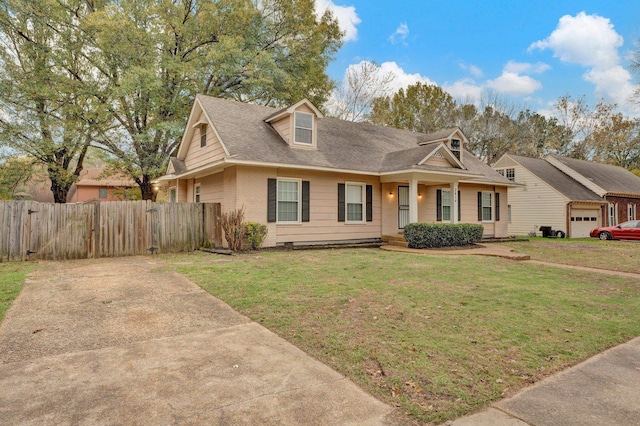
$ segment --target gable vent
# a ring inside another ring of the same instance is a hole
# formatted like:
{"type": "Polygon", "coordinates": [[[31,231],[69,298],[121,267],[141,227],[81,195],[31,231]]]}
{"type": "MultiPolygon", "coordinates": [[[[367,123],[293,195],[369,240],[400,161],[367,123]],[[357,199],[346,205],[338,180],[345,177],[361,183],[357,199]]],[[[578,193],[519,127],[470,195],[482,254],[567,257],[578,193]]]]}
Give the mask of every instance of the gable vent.
{"type": "Polygon", "coordinates": [[[443,154],[439,151],[438,151],[434,153],[433,156],[434,157],[440,158],[444,158],[443,154]]]}

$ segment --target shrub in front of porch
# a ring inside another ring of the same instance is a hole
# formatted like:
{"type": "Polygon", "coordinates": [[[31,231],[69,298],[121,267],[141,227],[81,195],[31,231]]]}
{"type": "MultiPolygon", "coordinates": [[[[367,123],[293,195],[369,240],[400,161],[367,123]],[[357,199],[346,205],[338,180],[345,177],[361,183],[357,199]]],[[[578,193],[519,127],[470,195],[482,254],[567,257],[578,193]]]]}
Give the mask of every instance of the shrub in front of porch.
{"type": "Polygon", "coordinates": [[[479,224],[441,224],[419,223],[408,224],[404,228],[404,236],[410,248],[434,248],[471,245],[478,242],[482,239],[483,231],[483,226],[479,224]]]}

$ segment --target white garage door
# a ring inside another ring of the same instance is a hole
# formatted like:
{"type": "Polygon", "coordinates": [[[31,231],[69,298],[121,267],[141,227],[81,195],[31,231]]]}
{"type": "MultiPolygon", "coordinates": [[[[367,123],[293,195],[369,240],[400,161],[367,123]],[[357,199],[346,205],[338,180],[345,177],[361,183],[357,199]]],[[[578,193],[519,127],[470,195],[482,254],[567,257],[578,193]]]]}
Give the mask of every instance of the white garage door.
{"type": "Polygon", "coordinates": [[[573,238],[579,238],[588,237],[591,230],[601,225],[601,213],[600,209],[575,209],[571,211],[571,229],[570,236],[573,238]]]}

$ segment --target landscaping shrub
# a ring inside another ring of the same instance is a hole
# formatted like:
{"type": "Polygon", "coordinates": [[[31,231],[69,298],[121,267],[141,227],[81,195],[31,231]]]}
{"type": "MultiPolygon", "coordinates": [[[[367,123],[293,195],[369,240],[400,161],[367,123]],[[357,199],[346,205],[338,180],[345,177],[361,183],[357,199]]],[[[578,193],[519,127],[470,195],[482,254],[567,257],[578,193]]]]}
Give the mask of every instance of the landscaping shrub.
{"type": "Polygon", "coordinates": [[[479,224],[438,224],[414,223],[404,226],[404,232],[405,238],[410,248],[433,248],[470,245],[481,240],[483,233],[483,226],[479,224]]]}
{"type": "Polygon", "coordinates": [[[244,206],[240,209],[234,210],[221,214],[218,218],[222,229],[223,229],[228,246],[229,249],[233,251],[237,251],[241,249],[245,233],[245,229],[243,225],[244,217],[244,206]]]}
{"type": "Polygon", "coordinates": [[[244,232],[245,238],[249,248],[253,250],[259,249],[262,245],[265,238],[267,234],[268,230],[266,225],[256,222],[245,222],[244,225],[244,232]]]}

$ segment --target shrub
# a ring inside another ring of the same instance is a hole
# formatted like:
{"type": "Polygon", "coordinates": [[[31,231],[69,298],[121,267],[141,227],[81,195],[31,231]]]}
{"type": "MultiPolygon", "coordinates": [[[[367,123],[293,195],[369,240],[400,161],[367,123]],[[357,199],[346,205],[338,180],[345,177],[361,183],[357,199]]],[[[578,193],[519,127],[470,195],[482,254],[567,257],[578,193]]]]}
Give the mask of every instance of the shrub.
{"type": "Polygon", "coordinates": [[[245,232],[243,224],[244,218],[244,206],[240,209],[234,210],[221,214],[218,218],[222,229],[223,229],[228,246],[229,249],[233,251],[241,250],[245,232]]]}
{"type": "Polygon", "coordinates": [[[415,223],[404,226],[404,232],[405,238],[410,248],[433,248],[470,245],[477,242],[482,239],[483,231],[483,226],[479,224],[438,224],[415,223]]]}
{"type": "Polygon", "coordinates": [[[266,225],[256,222],[245,222],[244,225],[244,235],[250,249],[254,250],[259,249],[262,245],[265,238],[267,234],[268,230],[266,225]]]}

